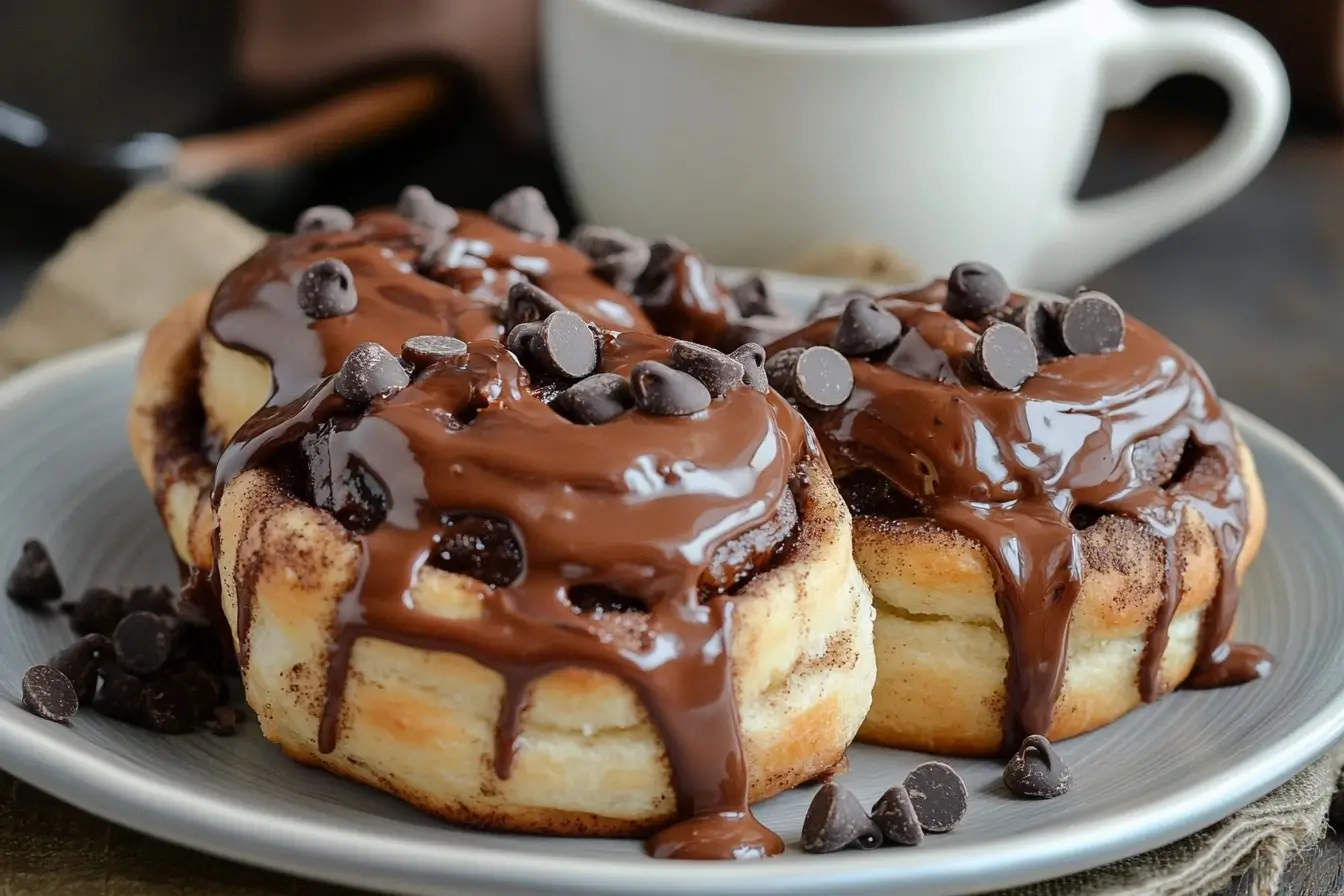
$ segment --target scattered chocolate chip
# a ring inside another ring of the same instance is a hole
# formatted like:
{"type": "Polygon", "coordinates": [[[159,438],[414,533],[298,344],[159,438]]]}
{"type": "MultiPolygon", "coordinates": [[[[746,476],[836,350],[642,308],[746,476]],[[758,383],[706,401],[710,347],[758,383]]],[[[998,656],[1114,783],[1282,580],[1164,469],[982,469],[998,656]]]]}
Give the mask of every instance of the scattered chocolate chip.
{"type": "Polygon", "coordinates": [[[592,333],[581,317],[573,312],[562,309],[547,316],[537,333],[532,338],[530,344],[531,355],[542,369],[553,375],[568,379],[578,379],[592,373],[598,362],[597,350],[592,333]]]}
{"type": "Polygon", "coordinates": [[[635,405],[628,379],[616,373],[598,373],[584,379],[558,394],[550,406],[563,416],[576,423],[593,425],[607,422],[621,415],[635,405]]]}
{"type": "Polygon", "coordinates": [[[642,361],[634,366],[630,377],[631,389],[635,404],[640,409],[651,414],[663,416],[684,416],[708,409],[712,399],[708,389],[695,377],[655,361],[642,361]]]}
{"type": "Polygon", "coordinates": [[[879,306],[870,297],[855,297],[846,305],[831,339],[831,346],[846,356],[864,356],[890,349],[902,335],[903,325],[897,317],[879,306]]]}
{"type": "Polygon", "coordinates": [[[807,853],[832,853],[847,848],[872,849],[882,844],[882,833],[865,811],[856,796],[833,780],[821,786],[810,804],[803,823],[800,845],[807,853]]]}
{"type": "Polygon", "coordinates": [[[1029,296],[1019,307],[1014,310],[1007,321],[1023,329],[1036,347],[1038,360],[1042,362],[1069,354],[1060,337],[1060,324],[1059,317],[1064,305],[1064,300],[1038,296],[1029,296]]]}
{"type": "Polygon", "coordinates": [[[1031,340],[1021,328],[1008,323],[993,323],[977,339],[974,356],[976,367],[985,383],[994,388],[1016,392],[1038,369],[1038,360],[1035,347],[1031,340]]]}
{"type": "Polygon", "coordinates": [[[1110,296],[1094,291],[1087,291],[1080,294],[1066,305],[1061,315],[1060,327],[1063,344],[1071,353],[1080,355],[1105,353],[1119,349],[1122,345],[1125,332],[1125,317],[1120,307],[1110,296]]]}
{"type": "Polygon", "coordinates": [[[36,665],[29,668],[22,679],[22,700],[25,707],[34,714],[51,721],[63,722],[73,716],[79,707],[78,695],[74,686],[64,673],[49,665],[36,665]]]}
{"type": "Polygon", "coordinates": [[[545,240],[556,240],[559,234],[559,226],[542,193],[534,187],[522,186],[506,194],[492,204],[489,209],[490,217],[502,224],[520,232],[545,240]]]}
{"type": "Polygon", "coordinates": [[[310,208],[301,213],[296,221],[295,232],[299,234],[330,233],[349,231],[353,229],[355,222],[353,215],[344,208],[328,205],[318,205],[310,208]]]}
{"type": "Polygon", "coordinates": [[[526,366],[531,360],[531,347],[532,341],[540,331],[542,324],[538,321],[531,321],[516,325],[510,329],[506,338],[506,346],[515,356],[518,360],[526,366]]]}
{"type": "Polygon", "coordinates": [[[125,614],[125,599],[121,595],[103,587],[91,587],[76,601],[62,606],[69,612],[71,628],[79,635],[98,634],[109,636],[125,614]]]}
{"type": "Polygon", "coordinates": [[[968,262],[956,266],[948,277],[947,294],[943,308],[948,314],[963,320],[976,320],[996,312],[1007,303],[1011,295],[1011,291],[1003,275],[995,268],[987,264],[976,262],[968,262]]]}
{"type": "Polygon", "coordinates": [[[778,312],[773,302],[769,287],[761,275],[757,273],[750,276],[732,288],[730,293],[741,316],[745,318],[760,316],[777,316],[778,312]]]}
{"type": "Polygon", "coordinates": [[[1008,761],[1003,774],[1004,785],[1013,793],[1019,796],[1036,799],[1050,799],[1067,794],[1071,785],[1071,772],[1045,736],[1032,735],[1025,738],[1016,754],[1008,761]]]}
{"type": "Polygon", "coordinates": [[[174,621],[153,613],[141,611],[129,614],[119,623],[112,635],[112,641],[117,660],[127,671],[141,675],[155,672],[165,664],[171,655],[176,626],[174,621]]]}
{"type": "Polygon", "coordinates": [[[144,682],[142,700],[142,721],[145,727],[161,733],[184,733],[193,729],[199,722],[197,699],[190,684],[178,676],[163,673],[144,682]]]}
{"type": "Polygon", "coordinates": [[[232,706],[219,706],[214,709],[213,718],[206,721],[205,726],[213,735],[221,737],[232,737],[236,732],[239,719],[237,711],[232,706]]]}
{"type": "Polygon", "coordinates": [[[116,665],[105,664],[101,671],[102,682],[91,704],[93,710],[108,717],[137,724],[143,719],[144,685],[140,679],[116,665]]]}
{"type": "Polygon", "coordinates": [[[399,198],[396,208],[397,213],[415,225],[440,233],[445,233],[456,228],[459,222],[459,215],[452,207],[435,199],[429,190],[421,186],[413,185],[404,188],[399,198]]]}
{"type": "Polygon", "coordinates": [[[402,344],[401,357],[419,369],[439,361],[464,354],[467,350],[467,343],[455,337],[440,335],[422,335],[409,338],[402,344]]]}
{"type": "Polygon", "coordinates": [[[967,791],[964,783],[957,772],[943,762],[931,761],[919,765],[907,775],[904,785],[911,799],[921,827],[928,833],[942,833],[952,830],[964,817],[967,807],[967,791]]]}
{"type": "Polygon", "coordinates": [[[649,261],[638,277],[631,291],[633,295],[645,302],[660,302],[665,299],[664,291],[678,262],[689,253],[689,248],[674,237],[666,237],[651,244],[649,261]]]}
{"type": "Polygon", "coordinates": [[[916,846],[922,842],[924,834],[910,794],[903,785],[896,785],[885,792],[874,805],[870,813],[873,821],[880,830],[888,842],[905,846],[916,846]]]}
{"type": "Polygon", "coordinates": [[[715,398],[722,397],[731,389],[743,383],[744,367],[739,361],[712,348],[695,343],[678,340],[671,346],[670,361],[673,368],[692,375],[704,385],[715,398]]]}
{"type": "Polygon", "coordinates": [[[505,327],[511,330],[518,325],[523,323],[540,321],[557,311],[565,310],[564,306],[552,296],[526,280],[511,285],[507,296],[505,314],[505,327]]]}
{"type": "Polygon", "coordinates": [[[113,654],[112,644],[106,636],[99,634],[89,634],[73,642],[47,661],[47,665],[61,671],[75,688],[80,706],[89,704],[96,693],[99,669],[103,662],[113,654]]]}
{"type": "Polygon", "coordinates": [[[174,615],[176,611],[176,602],[174,593],[169,587],[161,586],[138,586],[132,589],[125,599],[125,613],[131,613],[143,611],[164,615],[174,615]]]}
{"type": "Polygon", "coordinates": [[[762,346],[754,342],[749,342],[734,350],[729,357],[741,364],[743,371],[742,381],[746,386],[762,393],[768,392],[769,384],[765,369],[765,361],[766,353],[762,346]]]}
{"type": "Polygon", "coordinates": [[[60,599],[63,589],[53,563],[44,545],[35,539],[29,539],[22,545],[20,558],[9,574],[5,591],[12,601],[29,608],[38,608],[60,599]]]}
{"type": "Polygon", "coordinates": [[[799,402],[821,410],[841,405],[849,398],[854,386],[853,373],[847,358],[832,348],[825,346],[814,346],[804,350],[798,358],[794,371],[793,393],[799,402]]]}
{"type": "Polygon", "coordinates": [[[410,379],[399,359],[378,343],[365,342],[351,351],[335,378],[334,387],[337,394],[349,401],[360,404],[368,403],[375,398],[387,398],[409,385],[410,379]]]}
{"type": "Polygon", "coordinates": [[[826,291],[821,294],[816,302],[807,313],[805,319],[809,322],[839,314],[854,298],[867,298],[872,299],[876,297],[864,290],[856,287],[851,287],[839,292],[826,291]]]}
{"type": "Polygon", "coordinates": [[[798,361],[805,349],[804,347],[792,347],[784,349],[769,357],[765,363],[764,368],[769,386],[787,397],[793,397],[794,375],[798,361]]]}
{"type": "Polygon", "coordinates": [[[296,293],[299,306],[308,317],[315,319],[325,319],[353,313],[358,304],[352,271],[346,264],[338,259],[329,258],[317,262],[307,268],[299,278],[296,293]]]}
{"type": "Polygon", "coordinates": [[[648,243],[620,229],[588,224],[583,224],[576,228],[571,237],[573,247],[593,260],[592,273],[623,291],[631,291],[636,280],[649,264],[650,248],[648,243]]]}

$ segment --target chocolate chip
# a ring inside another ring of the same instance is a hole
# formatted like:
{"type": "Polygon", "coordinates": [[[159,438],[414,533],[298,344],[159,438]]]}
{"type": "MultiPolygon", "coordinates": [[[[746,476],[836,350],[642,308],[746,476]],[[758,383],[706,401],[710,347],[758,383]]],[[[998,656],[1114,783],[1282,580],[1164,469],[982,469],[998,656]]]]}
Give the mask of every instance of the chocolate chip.
{"type": "Polygon", "coordinates": [[[977,320],[1001,309],[1009,301],[1011,291],[1003,275],[995,268],[987,264],[976,262],[966,262],[955,267],[948,278],[944,310],[949,314],[962,320],[977,320]]]}
{"type": "Polygon", "coordinates": [[[421,335],[409,338],[403,343],[401,353],[404,360],[408,361],[417,368],[425,367],[436,362],[464,354],[467,350],[467,343],[455,337],[440,335],[421,335]]]}
{"type": "Polygon", "coordinates": [[[847,303],[831,339],[831,345],[842,354],[850,356],[863,356],[890,349],[901,336],[903,328],[901,321],[888,311],[878,306],[871,297],[855,297],[847,303]]]}
{"type": "Polygon", "coordinates": [[[117,660],[127,671],[141,675],[155,672],[166,663],[172,652],[175,629],[174,621],[153,613],[141,611],[129,614],[119,623],[112,635],[112,641],[117,660]]]}
{"type": "Polygon", "coordinates": [[[235,670],[230,668],[230,661],[233,656],[231,636],[221,631],[204,613],[184,606],[179,612],[173,660],[191,660],[212,674],[218,676],[235,670]]]}
{"type": "Polygon", "coordinates": [[[8,597],[16,603],[29,608],[38,608],[60,599],[63,589],[53,563],[44,545],[37,540],[29,539],[22,545],[20,558],[7,577],[6,592],[8,597]]]}
{"type": "Polygon", "coordinates": [[[904,785],[913,803],[920,825],[926,832],[941,833],[949,831],[959,823],[964,816],[967,808],[967,791],[964,783],[958,774],[949,766],[941,762],[931,761],[919,765],[907,775],[904,785]]]}
{"type": "Polygon", "coordinates": [[[131,613],[145,611],[163,615],[174,615],[176,611],[175,595],[169,587],[161,586],[139,586],[132,589],[125,600],[125,613],[131,613]]]}
{"type": "Polygon", "coordinates": [[[163,733],[184,733],[193,729],[199,722],[197,697],[193,693],[191,685],[181,678],[173,675],[158,675],[144,682],[143,690],[142,721],[146,728],[163,733]]]}
{"type": "Polygon", "coordinates": [[[1008,321],[1023,329],[1036,347],[1038,360],[1042,362],[1069,354],[1060,337],[1060,325],[1059,316],[1064,306],[1064,300],[1060,299],[1036,296],[1029,296],[1020,306],[1013,311],[1008,321]]]}
{"type": "Polygon", "coordinates": [[[1094,291],[1087,291],[1080,294],[1066,305],[1061,316],[1060,327],[1063,344],[1071,353],[1080,355],[1105,353],[1117,350],[1122,346],[1125,332],[1125,317],[1120,307],[1110,296],[1094,291]]]}
{"type": "Polygon", "coordinates": [[[787,397],[793,397],[794,377],[798,361],[806,347],[799,346],[783,349],[768,358],[765,363],[764,368],[769,386],[787,397]]]}
{"type": "Polygon", "coordinates": [[[387,398],[409,385],[410,379],[399,359],[378,343],[366,342],[353,349],[344,362],[334,381],[335,392],[346,400],[360,404],[368,403],[375,398],[387,398]]]}
{"type": "Polygon", "coordinates": [[[588,224],[582,224],[570,235],[573,247],[593,260],[592,273],[623,291],[630,291],[639,275],[647,267],[650,257],[650,248],[648,243],[620,229],[588,224]]]}
{"type": "Polygon", "coordinates": [[[355,289],[353,275],[349,267],[339,259],[329,258],[315,263],[304,271],[298,282],[296,293],[299,306],[308,317],[315,319],[325,319],[353,313],[359,303],[355,289]]]}
{"type": "Polygon", "coordinates": [[[739,361],[714,349],[695,343],[678,340],[670,348],[670,362],[672,367],[693,376],[703,384],[714,398],[722,397],[731,389],[743,383],[744,367],[739,361]]]}
{"type": "Polygon", "coordinates": [[[506,328],[511,329],[522,323],[540,321],[557,311],[565,310],[564,306],[552,296],[529,282],[521,281],[513,284],[510,288],[506,299],[505,322],[506,328]]]}
{"type": "Polygon", "coordinates": [[[749,342],[734,350],[729,357],[741,364],[743,371],[742,381],[744,385],[762,393],[768,392],[769,384],[765,370],[765,349],[760,345],[754,342],[749,342]]]}
{"type": "Polygon", "coordinates": [[[804,350],[798,357],[793,376],[793,393],[799,402],[821,410],[841,405],[849,398],[854,386],[853,374],[848,359],[834,349],[824,346],[814,346],[804,350]]]}
{"type": "Polygon", "coordinates": [[[214,709],[213,718],[206,721],[205,726],[214,736],[232,737],[236,732],[239,721],[237,710],[230,706],[219,706],[214,709]]]}
{"type": "Polygon", "coordinates": [[[804,851],[810,853],[832,853],[847,848],[872,849],[882,844],[882,833],[869,817],[855,795],[832,780],[821,786],[810,804],[803,823],[800,844],[804,851]]]}
{"type": "Polygon", "coordinates": [[[113,654],[112,644],[106,636],[99,634],[89,634],[73,642],[47,661],[48,665],[63,673],[75,688],[80,705],[86,705],[91,702],[97,689],[98,671],[103,662],[113,654]]]}
{"type": "Polygon", "coordinates": [[[584,379],[558,394],[550,406],[563,416],[576,423],[593,425],[607,422],[621,415],[635,405],[628,379],[616,373],[598,373],[584,379]]]}
{"type": "Polygon", "coordinates": [[[540,332],[542,325],[539,321],[533,321],[518,324],[510,329],[506,338],[506,346],[524,366],[531,362],[531,347],[532,341],[540,332]]]}
{"type": "Polygon", "coordinates": [[[873,821],[883,834],[887,841],[898,845],[911,846],[919,845],[923,840],[924,835],[911,796],[903,785],[896,785],[885,792],[874,805],[870,813],[873,821]]]}
{"type": "Polygon", "coordinates": [[[96,633],[109,636],[125,614],[125,599],[120,595],[108,589],[100,587],[93,587],[84,592],[78,601],[62,606],[69,612],[71,628],[78,634],[83,635],[96,633]]]}
{"type": "Polygon", "coordinates": [[[1008,323],[993,323],[977,339],[974,356],[976,367],[985,383],[991,387],[1016,392],[1038,369],[1038,360],[1035,347],[1031,340],[1021,328],[1008,323]]]}
{"type": "Polygon", "coordinates": [[[673,237],[666,237],[651,244],[648,264],[636,280],[631,293],[644,302],[660,304],[667,300],[667,292],[675,267],[689,252],[689,247],[673,237]]]}
{"type": "Polygon", "coordinates": [[[29,711],[47,720],[62,722],[73,716],[79,707],[79,700],[75,687],[63,672],[49,665],[34,665],[27,670],[22,680],[22,703],[29,711]]]}
{"type": "Polygon", "coordinates": [[[847,305],[856,298],[865,298],[874,299],[874,295],[856,287],[852,287],[839,292],[824,291],[806,315],[806,321],[810,322],[827,317],[834,316],[842,312],[847,305]]]}
{"type": "Polygon", "coordinates": [[[530,351],[537,364],[547,373],[567,379],[578,379],[592,373],[598,362],[597,350],[592,333],[581,317],[574,312],[562,310],[549,314],[530,343],[530,351]]]}
{"type": "Polygon", "coordinates": [[[140,679],[116,665],[105,665],[101,671],[102,683],[91,704],[93,710],[110,718],[137,723],[143,719],[144,685],[140,679]]]}
{"type": "Polygon", "coordinates": [[[1031,735],[1024,739],[1020,748],[1007,764],[1003,774],[1004,785],[1013,793],[1020,796],[1037,799],[1050,799],[1067,794],[1071,785],[1071,772],[1046,738],[1041,735],[1031,735]]]}
{"type": "Polygon", "coordinates": [[[559,226],[542,193],[534,187],[524,186],[511,191],[494,202],[489,209],[490,217],[502,224],[520,232],[545,240],[555,240],[559,234],[559,226]]]}
{"type": "Polygon", "coordinates": [[[778,311],[774,305],[768,285],[760,274],[754,274],[732,288],[730,292],[739,313],[745,318],[760,316],[778,316],[778,311]]]}
{"type": "Polygon", "coordinates": [[[299,234],[330,233],[349,231],[353,229],[355,222],[353,215],[344,208],[328,205],[322,205],[309,208],[300,214],[295,224],[295,232],[299,234]]]}
{"type": "Polygon", "coordinates": [[[396,208],[397,213],[412,223],[419,226],[438,233],[445,233],[456,228],[459,222],[459,215],[452,207],[435,199],[429,190],[421,186],[412,185],[404,188],[399,198],[396,208]]]}
{"type": "Polygon", "coordinates": [[[663,416],[684,416],[708,409],[712,399],[708,389],[698,380],[692,376],[655,361],[642,361],[634,366],[630,378],[632,395],[636,406],[647,413],[663,416]]]}

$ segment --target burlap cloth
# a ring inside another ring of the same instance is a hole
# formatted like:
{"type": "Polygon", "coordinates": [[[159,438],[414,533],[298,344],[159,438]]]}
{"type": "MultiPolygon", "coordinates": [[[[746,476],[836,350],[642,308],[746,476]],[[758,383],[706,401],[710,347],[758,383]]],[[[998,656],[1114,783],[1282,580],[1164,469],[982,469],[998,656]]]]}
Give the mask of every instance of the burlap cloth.
{"type": "MultiPolygon", "coordinates": [[[[36,277],[21,305],[0,326],[0,377],[41,359],[147,327],[177,302],[197,290],[207,288],[258,246],[264,234],[219,206],[167,188],[151,187],[134,191],[68,244],[36,277]]],[[[96,819],[0,773],[0,894],[46,894],[336,894],[350,891],[244,867],[160,842],[96,819]]],[[[1198,896],[1220,893],[1234,877],[1243,876],[1238,894],[1268,896],[1276,892],[1288,861],[1326,836],[1327,813],[1344,765],[1344,748],[1338,748],[1256,803],[1209,828],[1166,847],[1083,874],[1011,891],[1010,896],[1198,896]]],[[[863,258],[863,274],[886,273],[888,261],[863,258]]],[[[809,271],[833,270],[836,258],[805,264],[809,271]]],[[[890,265],[894,278],[907,276],[896,264],[890,265]]]]}

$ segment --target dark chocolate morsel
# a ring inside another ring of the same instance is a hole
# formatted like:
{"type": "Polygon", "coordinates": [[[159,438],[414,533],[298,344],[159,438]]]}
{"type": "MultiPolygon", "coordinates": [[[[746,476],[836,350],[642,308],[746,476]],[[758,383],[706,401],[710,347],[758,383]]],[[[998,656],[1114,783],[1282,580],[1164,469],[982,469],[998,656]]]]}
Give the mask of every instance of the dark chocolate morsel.
{"type": "Polygon", "coordinates": [[[517,188],[498,199],[489,207],[489,215],[496,221],[522,233],[546,240],[556,240],[559,235],[559,226],[542,193],[534,187],[525,186],[517,188]]]}
{"type": "Polygon", "coordinates": [[[804,851],[810,853],[832,853],[847,848],[870,849],[882,845],[882,834],[854,794],[833,781],[828,781],[820,787],[810,804],[803,823],[800,844],[804,851]]]}
{"type": "Polygon", "coordinates": [[[793,394],[800,403],[822,410],[842,405],[849,398],[854,386],[853,373],[847,358],[832,348],[825,346],[813,346],[805,349],[799,357],[794,370],[793,394]]]}
{"type": "Polygon", "coordinates": [[[760,316],[778,316],[778,311],[773,302],[768,285],[759,273],[755,273],[732,288],[730,293],[740,315],[745,318],[760,316]]]}
{"type": "Polygon", "coordinates": [[[792,347],[781,350],[767,359],[764,366],[768,384],[787,398],[793,396],[794,376],[798,361],[804,351],[804,347],[792,347]]]}
{"type": "Polygon", "coordinates": [[[520,323],[510,329],[506,338],[506,348],[526,367],[531,361],[531,342],[540,331],[542,326],[541,321],[530,321],[528,322],[520,323]]]}
{"type": "Polygon", "coordinates": [[[174,615],[176,611],[176,601],[174,591],[166,586],[138,586],[132,589],[125,600],[125,612],[130,613],[144,611],[165,615],[174,615]]]}
{"type": "Polygon", "coordinates": [[[1061,314],[1060,328],[1063,344],[1071,353],[1079,355],[1098,354],[1114,351],[1122,347],[1125,330],[1125,319],[1122,309],[1112,298],[1100,292],[1087,291],[1080,294],[1066,305],[1061,314]]]}
{"type": "Polygon", "coordinates": [[[678,261],[686,256],[690,250],[685,244],[673,237],[666,237],[650,244],[650,256],[645,268],[636,279],[630,292],[640,301],[662,300],[664,290],[678,261]]]}
{"type": "Polygon", "coordinates": [[[20,558],[9,574],[6,586],[7,596],[16,603],[29,608],[38,608],[58,600],[64,592],[53,563],[44,545],[35,539],[29,539],[22,545],[20,558]]]}
{"type": "Polygon", "coordinates": [[[91,704],[93,710],[108,717],[139,724],[143,720],[144,702],[144,686],[142,681],[136,676],[114,664],[105,664],[101,670],[102,682],[91,704]]]}
{"type": "Polygon", "coordinates": [[[919,845],[923,840],[924,834],[911,797],[905,787],[898,784],[889,789],[877,800],[870,813],[873,821],[882,832],[887,841],[898,845],[911,846],[919,845]]]}
{"type": "Polygon", "coordinates": [[[355,222],[353,215],[344,208],[330,205],[318,205],[310,208],[301,213],[296,221],[295,232],[301,234],[346,232],[353,229],[355,222]]]}
{"type": "Polygon", "coordinates": [[[742,384],[762,393],[768,392],[769,384],[765,370],[765,361],[766,353],[762,346],[754,342],[748,342],[733,351],[729,356],[740,364],[743,369],[742,384]]]}
{"type": "Polygon", "coordinates": [[[678,340],[670,348],[670,366],[693,376],[703,384],[714,398],[722,397],[731,389],[743,383],[744,367],[739,361],[712,348],[696,343],[678,340]]]}
{"type": "Polygon", "coordinates": [[[1003,275],[995,268],[987,264],[976,262],[968,262],[956,266],[948,277],[944,310],[949,314],[962,320],[976,320],[999,311],[1009,300],[1011,291],[1003,275]]]}
{"type": "Polygon", "coordinates": [[[631,389],[636,407],[648,413],[663,416],[683,416],[692,414],[708,409],[712,399],[708,389],[695,377],[655,361],[641,361],[633,367],[630,377],[631,389]]]}
{"type": "Polygon", "coordinates": [[[61,671],[74,686],[81,706],[91,702],[96,692],[99,667],[113,652],[110,640],[102,634],[88,634],[67,646],[47,661],[48,665],[61,671]]]}
{"type": "Polygon", "coordinates": [[[574,423],[594,425],[607,422],[621,415],[635,405],[629,382],[625,377],[615,373],[598,373],[583,379],[556,396],[550,407],[574,423]]]}
{"type": "Polygon", "coordinates": [[[910,797],[921,826],[928,833],[942,833],[952,830],[964,817],[967,807],[967,791],[963,781],[953,768],[942,762],[932,761],[919,765],[907,775],[904,785],[910,797]]]}
{"type": "Polygon", "coordinates": [[[75,687],[63,672],[49,665],[36,665],[29,668],[23,676],[21,689],[23,705],[31,712],[47,720],[62,722],[73,716],[79,707],[80,703],[75,687]]]}
{"type": "Polygon", "coordinates": [[[450,336],[429,334],[412,337],[404,342],[401,350],[402,358],[417,368],[425,367],[438,361],[464,354],[467,350],[467,344],[463,340],[450,336]]]}
{"type": "Polygon", "coordinates": [[[1008,790],[1019,796],[1036,799],[1050,799],[1067,794],[1071,785],[1071,772],[1047,739],[1041,735],[1032,735],[1025,738],[1020,748],[1008,762],[1003,772],[1003,781],[1008,790]]]}
{"type": "Polygon", "coordinates": [[[334,385],[335,392],[348,401],[358,404],[365,404],[376,398],[389,397],[409,385],[410,379],[399,359],[378,343],[368,342],[359,345],[350,352],[335,378],[334,385]]]}
{"type": "Polygon", "coordinates": [[[1012,391],[1019,389],[1039,368],[1035,345],[1021,328],[1007,323],[993,323],[977,339],[974,356],[976,367],[985,383],[994,388],[1012,391]]]}
{"type": "Polygon", "coordinates": [[[650,258],[650,248],[648,243],[620,229],[589,224],[583,224],[576,228],[571,237],[571,245],[593,260],[592,273],[623,291],[630,291],[639,276],[647,266],[650,258]]]}
{"type": "Polygon", "coordinates": [[[142,611],[128,614],[118,625],[111,636],[117,661],[128,671],[140,675],[152,673],[161,668],[168,660],[172,652],[176,626],[175,621],[151,612],[142,611]]]}
{"type": "Polygon", "coordinates": [[[505,326],[510,330],[520,324],[544,320],[548,316],[556,311],[565,310],[564,306],[552,296],[528,281],[518,281],[511,286],[507,296],[505,316],[505,326]]]}
{"type": "Polygon", "coordinates": [[[1060,337],[1060,314],[1064,306],[1064,300],[1039,296],[1029,296],[1020,306],[1013,310],[1008,320],[1022,329],[1035,345],[1039,363],[1069,354],[1060,337]]]}
{"type": "Polygon", "coordinates": [[[579,314],[566,310],[561,310],[548,315],[530,342],[531,354],[537,365],[550,374],[567,379],[579,379],[593,372],[598,363],[597,348],[591,331],[579,314]]]}
{"type": "Polygon", "coordinates": [[[857,287],[851,287],[838,292],[823,292],[812,307],[807,313],[805,319],[809,322],[840,314],[848,304],[856,298],[876,299],[873,295],[867,291],[857,287]]]}
{"type": "Polygon", "coordinates": [[[78,601],[65,605],[69,611],[71,627],[76,634],[84,635],[96,633],[109,636],[125,614],[125,598],[109,589],[98,587],[93,587],[84,592],[78,601]]]}
{"type": "Polygon", "coordinates": [[[396,208],[397,213],[412,223],[437,233],[445,233],[456,228],[459,222],[459,215],[452,207],[435,199],[430,191],[422,186],[412,185],[404,188],[399,198],[396,208]]]}
{"type": "Polygon", "coordinates": [[[146,680],[143,687],[143,723],[146,728],[163,733],[184,733],[190,731],[199,724],[200,718],[197,714],[197,699],[190,684],[177,676],[165,673],[146,680]]]}
{"type": "Polygon", "coordinates": [[[325,319],[352,313],[359,306],[352,271],[344,262],[334,258],[327,258],[319,261],[307,268],[299,278],[296,293],[299,306],[308,317],[315,319],[325,319]]]}
{"type": "Polygon", "coordinates": [[[901,336],[903,326],[897,317],[876,304],[873,299],[866,297],[855,297],[846,305],[831,339],[831,346],[846,356],[863,356],[890,349],[901,336]]]}

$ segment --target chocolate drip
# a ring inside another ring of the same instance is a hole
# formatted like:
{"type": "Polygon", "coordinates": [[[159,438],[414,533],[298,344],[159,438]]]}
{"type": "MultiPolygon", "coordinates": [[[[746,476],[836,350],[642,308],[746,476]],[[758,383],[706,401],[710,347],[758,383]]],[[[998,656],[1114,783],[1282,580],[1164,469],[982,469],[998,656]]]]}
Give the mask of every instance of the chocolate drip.
{"type": "MultiPolygon", "coordinates": [[[[1138,520],[1162,543],[1165,552],[1164,599],[1149,630],[1139,673],[1139,689],[1144,701],[1160,697],[1162,656],[1182,592],[1176,546],[1185,510],[1197,510],[1211,528],[1222,572],[1216,595],[1205,612],[1198,661],[1188,683],[1197,687],[1236,683],[1264,675],[1272,659],[1257,647],[1228,644],[1238,597],[1237,561],[1245,540],[1249,513],[1235,434],[1201,368],[1166,338],[1130,319],[1123,349],[1110,354],[1066,357],[1049,362],[1016,393],[981,386],[971,367],[978,328],[943,313],[944,283],[883,299],[879,303],[900,318],[908,332],[888,359],[851,359],[856,388],[845,406],[827,411],[804,411],[838,476],[873,469],[938,525],[963,533],[984,547],[995,573],[998,603],[1009,648],[1004,746],[1013,749],[1026,734],[1048,732],[1064,677],[1070,616],[1082,586],[1082,540],[1070,517],[1077,510],[1119,514],[1138,520]],[[1187,432],[1204,468],[1164,487],[1136,470],[1135,445],[1173,431],[1187,432]]],[[[771,346],[771,353],[793,346],[829,343],[837,320],[824,318],[771,346]]]]}

